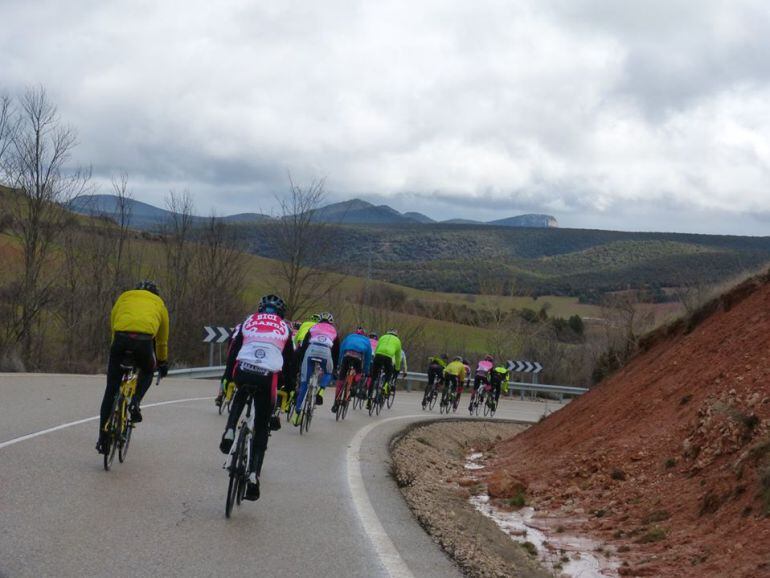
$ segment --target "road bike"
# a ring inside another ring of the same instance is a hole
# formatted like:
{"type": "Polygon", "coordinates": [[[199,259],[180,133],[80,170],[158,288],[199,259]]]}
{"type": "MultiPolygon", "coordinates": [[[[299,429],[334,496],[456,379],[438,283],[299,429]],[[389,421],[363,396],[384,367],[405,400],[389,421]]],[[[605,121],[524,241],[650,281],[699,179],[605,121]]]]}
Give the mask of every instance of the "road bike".
{"type": "Polygon", "coordinates": [[[438,399],[438,391],[439,387],[443,384],[443,380],[440,378],[436,378],[433,383],[433,384],[429,386],[429,389],[424,398],[424,403],[421,408],[424,410],[427,408],[432,411],[438,399]]]}
{"type": "Polygon", "coordinates": [[[385,402],[383,391],[383,387],[385,380],[385,370],[381,370],[376,380],[373,381],[368,401],[368,412],[370,417],[374,413],[379,414],[385,402]]]}
{"type": "Polygon", "coordinates": [[[353,400],[353,410],[363,408],[365,401],[368,397],[367,392],[367,383],[369,382],[369,378],[361,374],[359,379],[357,380],[352,394],[353,400]]]}
{"type": "Polygon", "coordinates": [[[484,416],[494,417],[497,407],[497,402],[495,399],[495,397],[491,384],[487,384],[485,391],[485,398],[483,404],[483,412],[484,416]]]}
{"type": "Polygon", "coordinates": [[[308,382],[307,389],[300,413],[300,435],[304,432],[308,432],[310,427],[316,403],[316,396],[319,390],[321,377],[323,376],[323,368],[324,360],[320,358],[311,358],[310,360],[313,364],[313,370],[308,382]]]}
{"type": "Polygon", "coordinates": [[[440,413],[449,415],[450,411],[455,412],[457,408],[456,404],[457,392],[456,394],[458,377],[451,375],[445,380],[445,385],[440,404],[440,413]]]}
{"type": "Polygon", "coordinates": [[[483,406],[485,398],[492,387],[484,376],[478,388],[474,387],[471,395],[471,399],[469,403],[469,411],[470,415],[479,415],[480,409],[483,406]]]}
{"type": "Polygon", "coordinates": [[[398,374],[394,373],[392,378],[390,380],[385,386],[387,391],[386,400],[388,409],[391,409],[395,399],[397,387],[398,374]]]}
{"type": "Polygon", "coordinates": [[[223,395],[222,400],[218,408],[219,414],[221,415],[225,409],[226,409],[229,414],[235,387],[234,381],[228,381],[223,391],[223,395]]]}
{"type": "Polygon", "coordinates": [[[245,492],[252,461],[256,457],[252,455],[252,439],[254,435],[254,423],[256,412],[256,402],[253,389],[249,386],[241,386],[247,388],[246,412],[240,416],[236,439],[229,453],[228,458],[223,467],[228,471],[228,486],[225,511],[226,517],[230,518],[234,504],[239,505],[243,499],[245,492]]]}
{"type": "MultiPolygon", "coordinates": [[[[350,367],[345,377],[343,386],[338,392],[338,396],[336,400],[336,422],[346,417],[350,400],[351,392],[355,386],[357,381],[361,381],[357,378],[359,374],[354,367],[350,367]]],[[[354,405],[358,398],[354,396],[354,405]]]]}
{"type": "MultiPolygon", "coordinates": [[[[123,373],[120,388],[114,400],[112,410],[104,428],[108,438],[108,449],[103,455],[103,464],[106,471],[110,470],[117,452],[120,464],[124,462],[127,456],[135,423],[131,419],[129,410],[136,392],[138,374],[133,352],[126,352],[120,364],[123,373]]],[[[159,374],[156,384],[161,380],[159,374]]]]}

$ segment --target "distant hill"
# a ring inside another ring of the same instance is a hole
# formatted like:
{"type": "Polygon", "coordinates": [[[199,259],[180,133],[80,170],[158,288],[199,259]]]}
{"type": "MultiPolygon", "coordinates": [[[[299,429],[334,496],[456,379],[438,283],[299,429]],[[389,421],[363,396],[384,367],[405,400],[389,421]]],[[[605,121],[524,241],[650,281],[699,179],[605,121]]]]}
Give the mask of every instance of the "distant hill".
{"type": "MultiPolygon", "coordinates": [[[[330,204],[313,211],[313,219],[322,222],[343,225],[398,225],[431,224],[437,222],[430,217],[418,212],[410,212],[402,213],[387,205],[376,205],[360,199],[353,199],[346,201],[330,204]]],[[[69,203],[68,209],[81,214],[106,216],[113,218],[118,214],[118,198],[113,195],[85,195],[76,198],[69,203]]],[[[131,198],[129,202],[132,226],[142,229],[156,228],[172,216],[171,212],[131,198]]],[[[556,219],[548,215],[522,215],[487,223],[463,219],[455,219],[442,222],[446,224],[486,224],[513,227],[549,228],[558,226],[556,219]]],[[[266,214],[252,213],[242,213],[218,218],[228,223],[249,224],[269,222],[274,219],[266,214]]],[[[194,220],[204,220],[208,217],[195,217],[194,220]]]]}
{"type": "MultiPolygon", "coordinates": [[[[68,207],[71,211],[81,214],[102,216],[115,219],[119,215],[118,197],[114,195],[84,195],[75,198],[69,202],[68,207]]],[[[132,227],[143,229],[153,229],[166,222],[173,216],[173,212],[133,199],[128,199],[128,209],[130,213],[130,223],[132,227]]],[[[243,213],[218,218],[224,221],[231,223],[245,224],[265,222],[271,220],[270,216],[256,213],[243,213]]],[[[192,220],[202,222],[209,217],[194,216],[192,220]]]]}
{"type": "Polygon", "coordinates": [[[558,227],[558,223],[555,218],[549,215],[541,214],[527,214],[491,221],[487,224],[493,225],[517,227],[544,228],[553,228],[558,227]]]}
{"type": "Polygon", "coordinates": [[[417,212],[407,212],[402,214],[403,216],[417,222],[426,224],[431,223],[435,223],[435,220],[421,213],[417,212]]]}

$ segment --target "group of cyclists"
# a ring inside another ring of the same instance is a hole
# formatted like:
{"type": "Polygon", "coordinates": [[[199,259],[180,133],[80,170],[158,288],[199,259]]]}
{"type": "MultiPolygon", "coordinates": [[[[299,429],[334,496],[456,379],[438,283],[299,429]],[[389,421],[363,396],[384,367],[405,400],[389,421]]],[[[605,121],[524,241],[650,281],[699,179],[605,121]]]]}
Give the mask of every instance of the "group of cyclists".
{"type": "MultiPolygon", "coordinates": [[[[235,389],[226,426],[219,445],[221,452],[228,454],[234,442],[236,426],[250,394],[255,399],[254,434],[252,438],[250,468],[244,499],[255,500],[259,498],[259,480],[270,431],[280,429],[280,420],[275,411],[279,388],[284,392],[282,404],[295,403],[292,422],[297,427],[311,372],[320,370],[315,404],[323,405],[325,391],[334,379],[336,383],[332,413],[343,400],[343,381],[352,368],[355,372],[356,383],[363,382],[365,387],[356,387],[358,394],[366,399],[367,408],[371,407],[373,384],[384,384],[386,397],[400,372],[403,378],[407,372],[406,355],[397,331],[391,328],[382,336],[366,331],[361,325],[341,340],[332,313],[322,312],[301,323],[286,321],[286,304],[280,297],[270,294],[261,298],[256,310],[234,329],[228,350],[226,366],[215,403],[221,405],[225,391],[233,382],[235,389]]],[[[97,451],[106,455],[109,445],[105,425],[120,387],[125,355],[130,354],[137,371],[137,390],[129,409],[132,423],[142,422],[140,403],[149,388],[155,369],[162,378],[168,373],[169,312],[152,281],[142,281],[135,288],[120,295],[113,307],[111,315],[112,343],[109,356],[106,387],[102,403],[97,451]]],[[[429,383],[422,401],[425,408],[427,394],[433,387],[442,383],[457,389],[456,408],[464,387],[470,385],[470,367],[464,359],[457,357],[452,361],[444,354],[429,359],[429,383]]],[[[476,367],[472,399],[482,387],[490,383],[497,403],[508,370],[501,366],[495,367],[492,357],[488,355],[476,367]]]]}
{"type": "Polygon", "coordinates": [[[453,401],[453,411],[459,406],[461,396],[465,388],[472,388],[468,409],[472,411],[474,403],[484,390],[489,389],[493,397],[493,409],[497,406],[501,392],[508,382],[509,378],[509,369],[505,363],[495,364],[494,357],[488,354],[476,364],[475,372],[472,373],[469,361],[461,356],[456,356],[450,363],[448,355],[445,353],[428,358],[428,383],[425,389],[421,404],[423,409],[427,408],[431,396],[443,386],[444,391],[451,390],[455,393],[453,401]]]}

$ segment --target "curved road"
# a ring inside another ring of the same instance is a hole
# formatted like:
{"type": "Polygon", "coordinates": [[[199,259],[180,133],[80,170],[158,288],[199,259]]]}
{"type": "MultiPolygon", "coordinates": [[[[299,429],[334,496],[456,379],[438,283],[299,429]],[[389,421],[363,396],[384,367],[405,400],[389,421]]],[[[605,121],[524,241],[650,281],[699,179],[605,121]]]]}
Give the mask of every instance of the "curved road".
{"type": "MultiPolygon", "coordinates": [[[[326,404],[320,408],[309,435],[300,437],[296,428],[285,426],[271,437],[262,478],[262,498],[257,502],[244,502],[229,521],[223,516],[227,479],[218,445],[226,418],[217,414],[212,399],[216,385],[213,381],[170,378],[150,390],[145,400],[144,422],[136,429],[127,461],[106,473],[94,448],[97,426],[96,417],[104,386],[104,376],[0,374],[0,577],[33,576],[209,576],[241,573],[288,576],[460,576],[458,570],[416,523],[387,472],[387,444],[393,434],[412,421],[439,417],[437,412],[421,412],[418,395],[400,391],[393,408],[378,417],[351,411],[344,422],[336,423],[326,404]]],[[[535,422],[543,412],[558,409],[559,403],[504,401],[497,417],[535,422]]]]}

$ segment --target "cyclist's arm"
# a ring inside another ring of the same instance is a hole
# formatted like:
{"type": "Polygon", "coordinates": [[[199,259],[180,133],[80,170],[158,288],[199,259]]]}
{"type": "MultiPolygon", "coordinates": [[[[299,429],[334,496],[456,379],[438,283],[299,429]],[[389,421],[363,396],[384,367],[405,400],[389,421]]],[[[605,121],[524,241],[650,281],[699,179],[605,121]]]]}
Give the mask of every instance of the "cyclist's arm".
{"type": "Polygon", "coordinates": [[[399,339],[396,344],[394,359],[394,366],[397,372],[401,367],[402,357],[401,352],[402,354],[402,349],[401,344],[399,339]]]}
{"type": "Polygon", "coordinates": [[[167,362],[168,358],[169,319],[168,311],[165,304],[161,303],[161,321],[157,333],[155,337],[156,341],[156,355],[159,363],[167,362]]]}
{"type": "Polygon", "coordinates": [[[373,354],[370,347],[366,347],[364,352],[364,356],[363,371],[364,375],[369,375],[372,362],[373,354]]]}
{"type": "Polygon", "coordinates": [[[243,343],[243,335],[239,327],[237,327],[230,344],[228,352],[226,367],[223,375],[223,379],[231,380],[233,377],[234,370],[238,353],[243,343]]]}
{"type": "Polygon", "coordinates": [[[291,340],[287,340],[287,341],[282,352],[283,360],[283,366],[282,373],[285,386],[289,389],[293,389],[296,385],[295,381],[297,376],[296,365],[297,356],[296,355],[291,340]]]}
{"type": "MultiPolygon", "coordinates": [[[[337,336],[333,342],[332,351],[332,360],[340,358],[341,354],[340,348],[341,349],[339,336],[337,336]]],[[[341,358],[337,365],[337,367],[341,367],[341,358]]]]}

